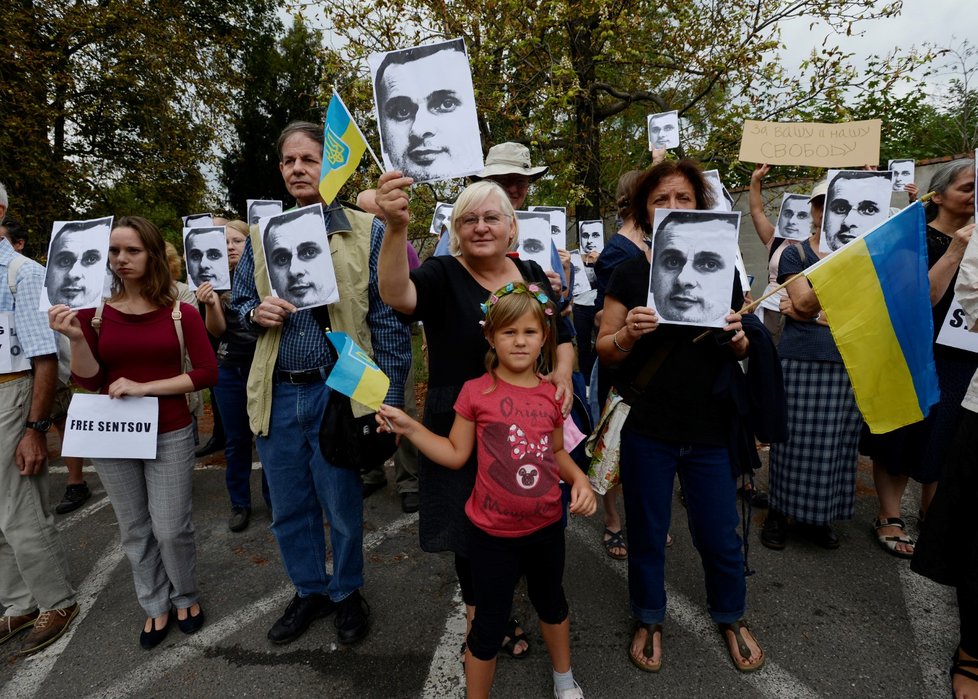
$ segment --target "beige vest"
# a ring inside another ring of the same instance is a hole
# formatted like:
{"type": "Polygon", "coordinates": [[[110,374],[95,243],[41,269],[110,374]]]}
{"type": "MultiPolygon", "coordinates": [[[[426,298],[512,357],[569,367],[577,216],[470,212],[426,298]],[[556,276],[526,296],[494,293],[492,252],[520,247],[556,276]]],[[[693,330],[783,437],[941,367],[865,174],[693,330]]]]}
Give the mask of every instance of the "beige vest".
{"type": "MultiPolygon", "coordinates": [[[[373,357],[371,337],[367,323],[370,243],[373,216],[334,204],[326,208],[330,217],[328,228],[329,244],[340,300],[328,306],[331,330],[344,331],[373,357]]],[[[248,410],[251,430],[256,436],[268,436],[271,411],[273,375],[277,361],[282,332],[280,327],[267,329],[259,336],[247,384],[248,410]]],[[[249,231],[255,263],[255,284],[260,299],[272,295],[258,225],[253,225],[249,231]]],[[[354,414],[358,416],[372,412],[354,401],[353,406],[354,414]]]]}

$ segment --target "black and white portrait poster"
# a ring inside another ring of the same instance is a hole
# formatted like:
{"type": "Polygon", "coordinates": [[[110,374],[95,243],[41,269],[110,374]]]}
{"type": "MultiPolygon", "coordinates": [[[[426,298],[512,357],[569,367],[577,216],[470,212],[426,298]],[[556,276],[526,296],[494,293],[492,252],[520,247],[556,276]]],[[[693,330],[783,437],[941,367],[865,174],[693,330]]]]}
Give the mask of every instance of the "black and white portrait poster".
{"type": "Polygon", "coordinates": [[[678,148],[679,144],[679,132],[678,111],[670,111],[647,116],[649,150],[678,148]]]}
{"type": "Polygon", "coordinates": [[[544,271],[554,271],[551,253],[551,246],[550,215],[546,212],[516,211],[519,237],[519,245],[518,250],[520,259],[529,259],[537,262],[544,271]]]}
{"type": "Polygon", "coordinates": [[[566,231],[566,207],[542,206],[531,206],[528,210],[538,212],[546,212],[550,215],[552,241],[558,250],[564,250],[567,248],[566,231]]]}
{"type": "Polygon", "coordinates": [[[438,202],[436,205],[429,231],[433,235],[440,236],[444,233],[450,232],[451,226],[451,218],[454,206],[452,204],[438,202]]]}
{"type": "Polygon", "coordinates": [[[604,249],[604,224],[602,220],[587,220],[579,222],[579,249],[583,257],[589,257],[598,255],[604,249]]]}
{"type": "Polygon", "coordinates": [[[260,219],[259,229],[270,285],[274,295],[291,303],[300,310],[333,303],[339,300],[339,296],[321,203],[286,211],[278,215],[260,219]]]}
{"type": "Polygon", "coordinates": [[[915,161],[912,159],[894,159],[888,161],[888,170],[893,171],[892,187],[892,191],[897,192],[906,191],[906,185],[914,183],[915,173],[915,161]]]}
{"type": "Polygon", "coordinates": [[[227,253],[226,230],[224,226],[211,226],[213,227],[183,228],[184,257],[187,270],[187,284],[193,291],[208,281],[216,292],[230,289],[230,271],[227,253]]]}
{"type": "Polygon", "coordinates": [[[249,199],[247,202],[247,221],[249,226],[258,224],[260,218],[280,214],[283,210],[283,202],[280,200],[255,200],[249,199]]]}
{"type": "Polygon", "coordinates": [[[737,265],[738,240],[740,212],[656,209],[653,224],[652,253],[648,305],[656,310],[661,323],[723,328],[726,324],[725,317],[729,312],[737,265]]]}
{"type": "Polygon", "coordinates": [[[482,170],[484,164],[470,67],[463,40],[458,39],[383,53],[371,54],[368,58],[373,84],[376,116],[381,138],[382,156],[386,170],[399,170],[417,182],[428,182],[472,175],[482,170]]]}
{"type": "Polygon", "coordinates": [[[783,195],[777,223],[776,236],[783,239],[800,241],[806,239],[812,234],[811,225],[812,221],[810,211],[810,199],[807,195],[787,193],[783,195]]]}
{"type": "Polygon", "coordinates": [[[828,183],[819,248],[821,252],[829,253],[839,249],[852,240],[886,221],[889,215],[889,205],[892,188],[891,181],[893,172],[888,171],[844,170],[829,170],[827,177],[828,183]]]}
{"type": "Polygon", "coordinates": [[[731,211],[733,202],[722,183],[718,170],[709,170],[702,173],[710,191],[714,202],[710,210],[721,211],[731,211]]]}
{"type": "Polygon", "coordinates": [[[56,221],[52,228],[52,234],[48,249],[44,291],[40,296],[40,310],[46,310],[52,306],[63,304],[73,309],[96,308],[101,298],[108,274],[108,249],[113,217],[79,221],[56,221]]]}
{"type": "Polygon", "coordinates": [[[182,217],[184,228],[209,227],[213,226],[213,217],[211,213],[200,213],[196,214],[191,214],[182,217]]]}
{"type": "Polygon", "coordinates": [[[593,287],[589,277],[589,271],[593,274],[593,268],[589,270],[585,264],[579,250],[571,250],[570,255],[571,263],[575,270],[574,274],[573,297],[578,298],[592,290],[593,287]]]}

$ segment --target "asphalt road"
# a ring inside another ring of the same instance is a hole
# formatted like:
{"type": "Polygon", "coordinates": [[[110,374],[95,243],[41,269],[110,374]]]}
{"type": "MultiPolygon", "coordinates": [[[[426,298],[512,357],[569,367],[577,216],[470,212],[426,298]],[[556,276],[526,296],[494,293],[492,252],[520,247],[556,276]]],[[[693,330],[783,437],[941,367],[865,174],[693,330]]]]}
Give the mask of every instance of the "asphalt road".
{"type": "MultiPolygon", "coordinates": [[[[200,582],[208,621],[200,633],[186,638],[175,628],[161,646],[147,653],[137,644],[144,617],[136,602],[129,567],[122,555],[113,511],[94,472],[85,476],[96,493],[83,509],[58,519],[83,609],[67,636],[43,652],[27,658],[13,655],[20,638],[0,647],[0,697],[58,696],[63,697],[459,697],[464,695],[458,651],[463,635],[461,608],[450,557],[423,553],[417,545],[417,515],[403,515],[392,486],[365,501],[366,595],[372,609],[372,630],[365,642],[348,649],[337,645],[331,618],[316,622],[302,638],[285,647],[272,646],[264,635],[293,595],[282,568],[266,510],[259,505],[248,530],[234,535],[227,530],[228,507],[219,458],[195,473],[194,517],[197,533],[200,582]]],[[[870,534],[876,504],[865,463],[860,474],[856,519],[836,526],[843,546],[831,552],[794,538],[783,553],[761,547],[756,537],[764,512],[755,512],[750,541],[749,619],[769,658],[762,671],[745,676],[734,670],[721,639],[706,614],[702,570],[684,524],[685,512],[676,500],[667,572],[669,600],[662,671],[654,676],[634,668],[625,656],[631,628],[627,607],[626,564],[608,558],[600,544],[601,519],[573,520],[568,531],[565,583],[572,614],[572,650],[575,675],[590,699],[636,697],[947,697],[947,668],[958,630],[953,594],[911,573],[906,562],[884,554],[870,534]]],[[[495,697],[549,697],[552,691],[550,668],[533,613],[521,590],[517,613],[527,623],[533,648],[526,660],[499,659],[495,697]]],[[[54,501],[63,491],[65,477],[59,461],[51,463],[54,501]]],[[[256,502],[260,502],[257,473],[252,475],[256,502]]],[[[904,511],[917,512],[911,495],[904,511]]]]}

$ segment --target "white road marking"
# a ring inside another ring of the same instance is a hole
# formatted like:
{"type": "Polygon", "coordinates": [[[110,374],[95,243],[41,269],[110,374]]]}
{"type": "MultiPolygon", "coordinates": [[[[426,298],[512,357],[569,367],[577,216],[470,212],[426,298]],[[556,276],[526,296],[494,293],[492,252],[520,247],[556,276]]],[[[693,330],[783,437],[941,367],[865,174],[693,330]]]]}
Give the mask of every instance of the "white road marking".
{"type": "MultiPolygon", "coordinates": [[[[108,497],[103,497],[102,499],[85,505],[80,509],[66,517],[59,516],[55,517],[57,522],[56,527],[59,532],[75,526],[78,522],[99,511],[110,504],[108,497]]],[[[93,495],[97,495],[98,491],[93,491],[93,495]]]]}
{"type": "MultiPolygon", "coordinates": [[[[716,641],[709,645],[718,661],[725,664],[732,676],[739,677],[765,695],[777,699],[788,697],[795,699],[818,699],[819,694],[767,657],[764,668],[754,673],[740,673],[733,668],[725,647],[713,623],[698,605],[693,604],[688,598],[667,584],[666,589],[669,602],[668,612],[670,620],[675,620],[689,632],[699,637],[716,641]]],[[[594,531],[582,522],[573,518],[568,530],[588,550],[623,579],[627,581],[627,567],[609,558],[594,531]]]]}
{"type": "Polygon", "coordinates": [[[111,574],[123,558],[119,538],[117,534],[106,547],[78,590],[77,599],[80,608],[77,615],[63,636],[54,644],[35,655],[26,657],[22,660],[24,664],[3,688],[4,695],[11,697],[22,697],[37,696],[42,685],[54,668],[60,656],[68,647],[73,636],[93,607],[94,602],[100,593],[108,584],[111,574]]]}
{"type": "MultiPolygon", "coordinates": [[[[286,585],[260,600],[252,602],[236,613],[210,624],[183,642],[154,654],[153,658],[132,670],[108,687],[90,695],[92,699],[97,697],[102,699],[131,697],[137,695],[143,687],[157,682],[164,674],[193,659],[202,656],[208,648],[217,645],[229,636],[255,621],[260,617],[284,605],[295,593],[294,586],[286,585]]],[[[403,516],[372,533],[364,537],[364,552],[370,551],[389,537],[418,519],[417,513],[403,516]]]]}
{"type": "Polygon", "coordinates": [[[454,611],[448,615],[442,637],[434,653],[421,697],[463,697],[465,692],[464,671],[459,651],[465,638],[465,606],[462,601],[460,589],[456,585],[456,590],[451,606],[454,611]]]}

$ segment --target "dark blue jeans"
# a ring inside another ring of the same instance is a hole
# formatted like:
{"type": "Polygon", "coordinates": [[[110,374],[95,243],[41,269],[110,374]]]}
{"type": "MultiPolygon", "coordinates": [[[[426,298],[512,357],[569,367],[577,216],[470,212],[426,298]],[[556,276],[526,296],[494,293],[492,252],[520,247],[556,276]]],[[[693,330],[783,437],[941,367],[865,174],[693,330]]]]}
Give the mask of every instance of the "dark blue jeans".
{"type": "MultiPolygon", "coordinates": [[[[250,479],[252,468],[252,438],[247,411],[247,396],[246,387],[249,368],[220,366],[218,370],[219,382],[212,390],[217,401],[226,436],[225,456],[226,460],[226,485],[232,508],[251,508],[251,494],[250,479]]],[[[270,508],[271,504],[266,476],[263,468],[261,472],[263,498],[270,508]]]]}
{"type": "Polygon", "coordinates": [[[705,576],[709,614],[715,623],[730,623],[744,617],[746,602],[746,583],[736,503],[736,483],[727,448],[677,444],[649,438],[626,429],[622,434],[620,471],[627,526],[629,587],[631,609],[634,617],[642,623],[661,623],[665,618],[666,600],[664,576],[666,536],[670,526],[674,475],[678,472],[686,501],[688,522],[694,545],[700,554],[705,576]]]}

